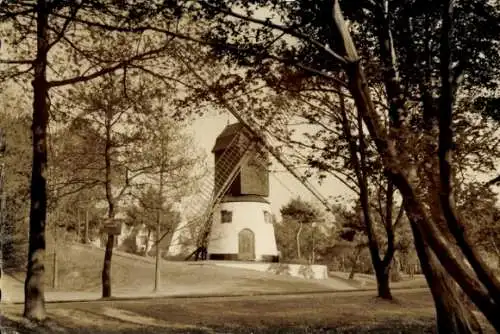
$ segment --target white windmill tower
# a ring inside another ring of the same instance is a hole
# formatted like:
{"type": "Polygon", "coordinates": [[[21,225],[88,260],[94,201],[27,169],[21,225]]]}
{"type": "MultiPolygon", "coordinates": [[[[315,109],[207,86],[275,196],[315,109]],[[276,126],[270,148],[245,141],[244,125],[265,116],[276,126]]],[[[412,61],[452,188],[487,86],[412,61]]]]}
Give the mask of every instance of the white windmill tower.
{"type": "Polygon", "coordinates": [[[208,260],[232,260],[278,262],[278,253],[272,221],[270,204],[268,199],[269,193],[269,172],[267,168],[267,155],[262,150],[258,143],[253,142],[250,146],[232,144],[236,140],[244,142],[248,138],[252,138],[241,123],[234,123],[226,127],[217,138],[212,152],[215,159],[215,185],[214,194],[221,194],[221,198],[214,207],[210,231],[207,242],[208,260]],[[233,170],[232,181],[228,183],[226,170],[233,170]],[[221,161],[228,154],[234,158],[229,161],[221,161]]]}

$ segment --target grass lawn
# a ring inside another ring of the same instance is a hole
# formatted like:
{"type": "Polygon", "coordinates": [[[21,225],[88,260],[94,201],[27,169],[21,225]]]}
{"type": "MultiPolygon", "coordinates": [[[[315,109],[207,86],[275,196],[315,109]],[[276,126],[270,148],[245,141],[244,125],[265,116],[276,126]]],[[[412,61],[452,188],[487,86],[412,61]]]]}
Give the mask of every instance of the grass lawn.
{"type": "MultiPolygon", "coordinates": [[[[305,292],[331,290],[339,290],[341,286],[345,288],[345,283],[337,279],[319,280],[309,280],[287,276],[282,276],[251,270],[222,267],[211,264],[163,261],[161,271],[161,292],[185,294],[193,293],[218,294],[255,293],[305,292]]],[[[46,260],[46,291],[101,292],[101,273],[104,250],[85,246],[64,245],[59,247],[58,256],[58,285],[56,289],[52,289],[53,264],[49,250],[46,260]]],[[[132,294],[150,294],[154,286],[154,259],[150,258],[147,261],[137,256],[119,256],[117,252],[113,257],[111,275],[113,292],[121,295],[132,294]]],[[[25,278],[25,273],[16,273],[16,278],[22,283],[25,278]]],[[[23,293],[22,289],[17,293],[23,293]]]]}
{"type": "MultiPolygon", "coordinates": [[[[60,303],[47,304],[49,319],[43,326],[35,326],[22,318],[22,305],[1,305],[2,310],[0,318],[3,333],[9,333],[6,329],[12,326],[19,333],[219,333],[433,333],[435,317],[432,299],[427,289],[413,290],[394,290],[395,302],[388,302],[375,298],[375,291],[365,291],[277,296],[186,298],[168,298],[60,303]]],[[[307,280],[285,276],[280,276],[248,270],[178,262],[163,262],[162,267],[162,290],[181,291],[204,293],[287,292],[311,292],[332,289],[339,282],[350,281],[341,276],[327,280],[307,280]]],[[[59,291],[100,291],[100,279],[103,251],[86,247],[67,247],[60,252],[59,265],[59,291]]],[[[114,255],[112,269],[113,291],[152,291],[155,266],[150,262],[114,255]]],[[[391,285],[416,287],[422,284],[420,277],[391,285]]],[[[50,283],[51,261],[47,269],[50,283]]],[[[369,282],[371,277],[359,276],[369,282]]],[[[366,283],[363,288],[375,287],[366,283]]]]}
{"type": "MultiPolygon", "coordinates": [[[[111,333],[147,334],[160,333],[386,333],[434,333],[435,316],[432,298],[427,290],[399,290],[394,293],[396,300],[391,302],[375,298],[372,291],[348,292],[303,295],[235,297],[185,298],[171,298],[125,301],[98,301],[79,303],[56,303],[48,305],[49,319],[39,327],[21,318],[22,305],[10,305],[2,308],[2,326],[16,328],[18,333],[94,333],[98,334],[111,333]]],[[[484,333],[495,333],[490,328],[484,333]]]]}
{"type": "Polygon", "coordinates": [[[20,305],[5,306],[3,325],[17,327],[19,332],[44,333],[230,333],[432,333],[434,326],[434,310],[431,297],[428,292],[420,290],[395,292],[396,300],[392,302],[383,301],[374,297],[372,292],[346,292],[334,294],[324,294],[293,296],[220,297],[204,298],[155,299],[135,301],[104,301],[81,303],[58,303],[48,305],[49,319],[45,325],[37,328],[19,318],[22,310],[20,305]]]}
{"type": "MultiPolygon", "coordinates": [[[[341,281],[352,286],[353,288],[358,289],[376,289],[377,285],[376,279],[374,275],[371,275],[356,273],[353,280],[348,278],[350,273],[344,272],[331,271],[329,274],[330,277],[341,281]]],[[[402,280],[398,282],[391,282],[390,284],[391,288],[427,288],[427,283],[423,275],[415,275],[414,278],[411,278],[407,275],[403,275],[402,280]]]]}

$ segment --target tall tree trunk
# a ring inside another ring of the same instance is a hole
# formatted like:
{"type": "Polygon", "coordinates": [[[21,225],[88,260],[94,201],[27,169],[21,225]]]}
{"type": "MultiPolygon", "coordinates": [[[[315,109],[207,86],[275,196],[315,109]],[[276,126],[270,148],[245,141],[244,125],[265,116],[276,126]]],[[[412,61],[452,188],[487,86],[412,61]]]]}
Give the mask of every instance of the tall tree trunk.
{"type": "Polygon", "coordinates": [[[354,279],[356,267],[359,260],[360,255],[362,250],[361,248],[356,248],[355,253],[355,255],[352,262],[351,269],[349,277],[350,280],[354,279]]]}
{"type": "Polygon", "coordinates": [[[481,328],[475,316],[470,309],[464,304],[460,298],[460,292],[456,283],[447,274],[430,248],[425,243],[420,232],[416,226],[417,222],[410,218],[410,224],[413,232],[416,250],[419,258],[421,267],[427,281],[433,297],[436,309],[437,325],[438,333],[446,334],[449,333],[482,333],[481,328]]]}
{"type": "MultiPolygon", "coordinates": [[[[111,186],[111,119],[106,116],[106,139],[104,156],[105,160],[105,185],[106,197],[108,204],[108,219],[111,220],[114,218],[114,199],[111,186]]],[[[115,240],[115,236],[112,234],[108,234],[104,259],[102,274],[102,297],[104,298],[111,297],[111,264],[115,240]]]]}
{"type": "Polygon", "coordinates": [[[47,147],[47,128],[49,119],[48,91],[48,87],[46,78],[47,56],[49,48],[48,21],[48,6],[45,0],[39,0],[36,6],[37,52],[34,64],[34,79],[32,83],[34,93],[32,131],[33,157],[32,163],[30,219],[28,258],[27,271],[24,288],[25,293],[24,316],[30,319],[40,321],[46,318],[44,294],[44,279],[45,275],[44,258],[46,246],[45,235],[46,213],[47,198],[46,189],[47,147]]]}
{"type": "MultiPolygon", "coordinates": [[[[5,222],[5,210],[6,206],[5,199],[6,201],[5,194],[5,190],[4,188],[5,180],[4,176],[5,172],[5,164],[1,159],[0,162],[0,239],[0,254],[3,261],[4,257],[3,252],[5,236],[4,237],[5,230],[4,232],[5,222]]],[[[5,137],[4,137],[2,129],[0,127],[0,158],[3,158],[4,153],[6,149],[5,137]]],[[[2,280],[3,272],[3,264],[0,268],[0,281],[2,280]]],[[[0,288],[0,302],[2,299],[2,292],[0,288]]]]}
{"type": "Polygon", "coordinates": [[[297,255],[298,259],[301,259],[301,246],[300,239],[301,233],[303,226],[303,224],[301,223],[299,223],[299,228],[296,235],[296,241],[297,251],[297,255]]]}
{"type": "Polygon", "coordinates": [[[392,182],[389,178],[386,191],[386,210],[384,218],[384,223],[387,239],[387,248],[384,257],[375,262],[375,266],[374,267],[377,279],[377,285],[378,297],[390,300],[393,298],[390,290],[391,265],[393,261],[395,253],[395,247],[394,243],[395,235],[394,231],[395,227],[399,222],[401,215],[396,218],[396,221],[393,225],[393,205],[394,187],[392,182]]]}
{"type": "MultiPolygon", "coordinates": [[[[157,206],[156,243],[155,242],[156,250],[155,273],[155,278],[154,291],[157,292],[159,291],[160,279],[160,261],[161,257],[160,246],[161,221],[163,208],[163,182],[164,166],[163,161],[161,161],[160,172],[159,176],[160,180],[159,181],[159,193],[157,206]]],[[[162,145],[162,151],[164,151],[164,145],[162,145]]]]}
{"type": "Polygon", "coordinates": [[[377,282],[377,289],[378,297],[384,299],[390,300],[393,298],[390,289],[390,265],[382,264],[382,262],[379,266],[374,268],[376,276],[377,282]]]}
{"type": "Polygon", "coordinates": [[[451,47],[452,23],[454,7],[454,1],[449,0],[444,1],[443,20],[443,24],[440,47],[440,71],[442,83],[440,101],[439,134],[439,148],[438,148],[440,179],[440,207],[445,218],[449,229],[456,240],[457,244],[474,270],[481,283],[486,287],[491,297],[497,305],[500,305],[500,281],[489,268],[481,256],[472,245],[467,235],[456,211],[455,202],[453,195],[452,167],[453,135],[452,123],[453,115],[453,106],[455,99],[454,74],[452,70],[451,47]]]}
{"type": "Polygon", "coordinates": [[[406,203],[405,208],[408,215],[412,214],[414,218],[418,218],[417,230],[421,233],[425,233],[425,241],[430,246],[442,265],[496,329],[500,331],[500,306],[493,301],[487,290],[481,283],[460,256],[456,255],[450,245],[428,215],[424,208],[423,203],[419,201],[416,195],[419,191],[410,181],[410,176],[406,174],[396,151],[394,141],[387,138],[386,134],[374,107],[363,70],[359,62],[357,52],[340,9],[339,1],[335,0],[333,8],[334,34],[337,39],[336,43],[341,51],[341,55],[347,59],[345,68],[349,81],[349,90],[352,95],[358,110],[363,115],[363,119],[387,168],[387,173],[399,190],[406,203]]]}
{"type": "Polygon", "coordinates": [[[147,231],[147,237],[145,243],[144,254],[142,254],[146,257],[148,253],[149,244],[151,235],[152,232],[150,228],[148,228],[147,231]]]}
{"type": "Polygon", "coordinates": [[[86,207],[85,214],[85,221],[84,238],[84,242],[82,243],[87,244],[89,241],[89,230],[88,232],[89,226],[88,208],[89,207],[86,207]]]}
{"type": "Polygon", "coordinates": [[[363,215],[362,219],[365,227],[372,264],[376,274],[378,297],[385,299],[392,299],[389,284],[390,260],[391,262],[394,252],[394,234],[392,228],[392,205],[393,187],[391,182],[389,182],[386,199],[387,213],[385,219],[385,224],[388,241],[388,247],[383,260],[380,257],[380,248],[375,231],[372,216],[370,209],[370,197],[367,183],[366,166],[366,159],[362,120],[361,115],[358,111],[357,118],[357,123],[359,134],[359,145],[357,145],[356,140],[352,135],[343,97],[341,93],[341,87],[337,86],[339,93],[339,100],[343,132],[348,142],[349,146],[350,159],[355,171],[359,189],[359,197],[363,215]]]}
{"type": "Polygon", "coordinates": [[[156,246],[155,263],[155,278],[154,291],[157,292],[159,291],[160,281],[160,267],[161,253],[159,245],[160,239],[159,232],[160,234],[160,221],[157,221],[156,232],[156,246]]]}
{"type": "Polygon", "coordinates": [[[103,268],[102,273],[102,297],[104,298],[111,297],[111,263],[115,238],[113,234],[109,234],[107,238],[105,253],[103,268]]]}

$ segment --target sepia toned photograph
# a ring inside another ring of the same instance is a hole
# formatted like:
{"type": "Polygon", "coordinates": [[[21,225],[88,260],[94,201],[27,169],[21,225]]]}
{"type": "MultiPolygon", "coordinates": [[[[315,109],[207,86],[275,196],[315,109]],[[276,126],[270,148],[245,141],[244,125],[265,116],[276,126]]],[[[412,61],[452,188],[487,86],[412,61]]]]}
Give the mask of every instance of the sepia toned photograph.
{"type": "Polygon", "coordinates": [[[487,0],[0,0],[0,334],[94,333],[98,334],[191,333],[234,334],[282,333],[430,333],[445,334],[500,333],[500,1],[487,0]]]}

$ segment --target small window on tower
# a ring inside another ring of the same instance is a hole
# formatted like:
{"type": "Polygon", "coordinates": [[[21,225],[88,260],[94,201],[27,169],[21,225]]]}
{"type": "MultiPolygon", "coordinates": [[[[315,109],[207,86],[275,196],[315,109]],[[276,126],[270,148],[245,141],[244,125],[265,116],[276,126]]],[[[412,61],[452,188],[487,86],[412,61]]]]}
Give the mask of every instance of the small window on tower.
{"type": "Polygon", "coordinates": [[[221,223],[231,223],[232,221],[232,211],[222,210],[221,213],[221,223]]]}
{"type": "Polygon", "coordinates": [[[266,223],[272,224],[272,214],[271,216],[270,212],[266,211],[264,211],[264,219],[266,223]]]}

